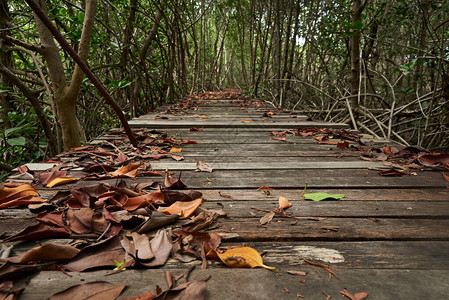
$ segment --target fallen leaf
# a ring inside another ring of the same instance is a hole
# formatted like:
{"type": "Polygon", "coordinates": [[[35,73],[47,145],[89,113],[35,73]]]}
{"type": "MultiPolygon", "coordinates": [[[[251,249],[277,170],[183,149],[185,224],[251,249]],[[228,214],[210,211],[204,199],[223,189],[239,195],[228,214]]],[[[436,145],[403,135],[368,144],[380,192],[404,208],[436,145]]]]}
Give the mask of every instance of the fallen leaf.
{"type": "Polygon", "coordinates": [[[434,153],[432,154],[425,154],[418,157],[418,161],[422,164],[426,166],[434,167],[439,166],[443,166],[447,163],[449,163],[449,154],[447,153],[434,153]]]}
{"type": "Polygon", "coordinates": [[[55,186],[56,186],[68,183],[75,181],[79,180],[78,179],[73,177],[58,177],[51,180],[51,181],[47,183],[46,187],[51,188],[55,186]]]}
{"type": "Polygon", "coordinates": [[[228,194],[222,194],[219,190],[219,195],[224,198],[232,198],[232,196],[228,194]]]}
{"type": "Polygon", "coordinates": [[[286,209],[292,206],[292,205],[288,200],[287,198],[280,196],[278,199],[279,205],[279,209],[285,210],[286,209]]]}
{"type": "Polygon", "coordinates": [[[190,217],[202,203],[205,200],[201,198],[192,201],[182,202],[178,201],[174,203],[170,206],[160,211],[160,212],[171,215],[176,214],[177,214],[181,215],[179,219],[184,219],[190,217]]]}
{"type": "Polygon", "coordinates": [[[346,196],[344,195],[346,194],[330,194],[323,192],[316,192],[318,193],[313,193],[303,194],[304,201],[305,200],[311,200],[315,201],[328,200],[339,200],[346,196]]]}
{"type": "Polygon", "coordinates": [[[181,239],[185,240],[186,237],[192,239],[189,239],[189,243],[204,245],[204,249],[206,253],[210,252],[212,250],[216,250],[219,246],[221,242],[221,236],[215,233],[201,232],[190,232],[182,230],[175,232],[175,235],[179,236],[181,239]]]}
{"type": "Polygon", "coordinates": [[[172,147],[169,152],[174,153],[178,152],[182,152],[182,148],[172,147]]]}
{"type": "Polygon", "coordinates": [[[171,158],[177,161],[179,161],[184,160],[184,156],[180,155],[171,155],[171,158]]]}
{"type": "Polygon", "coordinates": [[[250,123],[254,121],[249,120],[240,120],[240,122],[245,123],[250,123]]]}
{"type": "Polygon", "coordinates": [[[74,285],[69,288],[50,297],[49,300],[60,300],[75,299],[79,300],[96,299],[115,299],[121,294],[123,290],[127,285],[125,284],[118,286],[112,284],[107,282],[101,281],[96,281],[83,284],[74,285]]]}
{"type": "Polygon", "coordinates": [[[442,172],[442,174],[445,180],[449,182],[449,175],[444,172],[442,172]]]}
{"type": "Polygon", "coordinates": [[[55,178],[60,177],[65,177],[67,173],[66,171],[54,170],[55,171],[43,172],[38,172],[37,171],[36,176],[39,180],[43,186],[47,185],[49,182],[55,178]]]}
{"type": "Polygon", "coordinates": [[[379,175],[384,176],[398,176],[402,177],[406,176],[406,174],[402,172],[395,169],[391,169],[387,170],[379,171],[379,175]]]}
{"type": "Polygon", "coordinates": [[[262,186],[257,189],[258,190],[273,190],[275,189],[266,186],[262,186]]]}
{"type": "Polygon", "coordinates": [[[288,270],[290,271],[287,271],[288,274],[300,276],[305,276],[306,274],[306,272],[302,271],[288,270]]]}
{"type": "Polygon", "coordinates": [[[337,148],[347,148],[349,147],[349,143],[346,141],[342,141],[344,142],[338,142],[337,144],[337,148]]]}
{"type": "Polygon", "coordinates": [[[133,230],[137,232],[138,233],[144,233],[154,229],[160,228],[161,227],[172,223],[178,220],[179,219],[179,215],[175,214],[176,215],[166,215],[160,212],[154,211],[156,212],[153,212],[150,218],[146,221],[133,230]]]}
{"type": "Polygon", "coordinates": [[[29,184],[19,184],[8,182],[10,183],[4,183],[0,185],[1,189],[0,190],[0,203],[9,202],[9,201],[23,197],[29,196],[33,196],[37,195],[37,192],[35,188],[29,184]]]}
{"type": "Polygon", "coordinates": [[[180,178],[181,176],[181,172],[178,179],[173,178],[172,176],[167,173],[166,172],[165,179],[165,184],[166,188],[175,189],[185,189],[186,187],[186,186],[182,181],[180,178]]]}
{"type": "Polygon", "coordinates": [[[213,170],[208,164],[202,161],[198,161],[200,162],[197,162],[197,169],[194,171],[205,172],[212,172],[213,170]]]}
{"type": "Polygon", "coordinates": [[[23,206],[24,205],[29,205],[46,203],[47,201],[46,200],[39,197],[31,196],[26,196],[18,198],[17,198],[4,202],[5,201],[0,201],[0,209],[23,206]]]}
{"type": "Polygon", "coordinates": [[[269,139],[274,140],[275,140],[287,142],[286,138],[284,137],[272,137],[269,139]]]}
{"type": "Polygon", "coordinates": [[[0,282],[11,280],[12,280],[22,275],[29,275],[31,274],[38,269],[37,266],[29,265],[19,265],[13,264],[9,262],[5,262],[0,265],[0,282]]]}
{"type": "Polygon", "coordinates": [[[154,254],[150,245],[150,241],[148,235],[144,234],[139,234],[136,232],[132,232],[131,235],[136,252],[136,257],[138,261],[147,261],[155,257],[155,254],[154,254]]]}
{"type": "Polygon", "coordinates": [[[271,222],[274,216],[275,216],[275,212],[271,211],[270,211],[259,220],[260,221],[260,225],[264,225],[271,222]]]}
{"type": "Polygon", "coordinates": [[[55,238],[68,236],[69,234],[68,230],[64,228],[60,228],[40,223],[38,224],[29,226],[24,229],[16,234],[4,240],[5,242],[21,240],[37,240],[51,238],[55,238]]]}
{"type": "Polygon", "coordinates": [[[126,161],[127,160],[129,159],[122,153],[119,153],[119,154],[115,161],[121,163],[126,161]]]}
{"type": "Polygon", "coordinates": [[[107,174],[113,177],[129,177],[131,178],[136,177],[137,173],[137,169],[142,165],[139,163],[132,163],[132,162],[128,164],[128,165],[120,167],[120,168],[113,172],[107,174]]]}
{"type": "Polygon", "coordinates": [[[168,235],[167,231],[164,229],[160,229],[153,238],[150,242],[151,249],[154,254],[154,259],[147,263],[141,262],[140,263],[145,266],[149,267],[153,267],[160,266],[164,265],[168,259],[171,253],[172,247],[172,243],[171,239],[168,235]]]}
{"type": "Polygon", "coordinates": [[[0,284],[0,299],[5,300],[14,300],[19,299],[20,294],[22,293],[25,288],[21,287],[23,288],[14,289],[13,286],[13,282],[11,281],[5,281],[0,284]]]}
{"type": "Polygon", "coordinates": [[[214,254],[218,256],[223,263],[230,267],[237,268],[247,268],[262,267],[271,270],[275,270],[275,268],[264,265],[262,258],[258,252],[254,249],[250,247],[238,247],[227,250],[225,253],[220,253],[215,250],[210,251],[209,253],[212,255],[214,254]]]}
{"type": "Polygon", "coordinates": [[[36,247],[29,250],[25,253],[21,255],[14,257],[9,258],[8,261],[15,263],[21,263],[23,264],[34,261],[40,261],[67,260],[71,259],[77,255],[81,251],[75,247],[68,245],[64,245],[51,243],[45,245],[36,247]]]}
{"type": "Polygon", "coordinates": [[[75,272],[80,272],[89,269],[97,267],[111,266],[115,266],[114,260],[118,261],[122,261],[125,256],[125,252],[120,243],[120,239],[117,235],[87,247],[81,250],[68,264],[64,265],[65,269],[75,272]]]}
{"type": "Polygon", "coordinates": [[[194,127],[190,128],[190,131],[203,131],[203,128],[199,128],[194,127]]]}
{"type": "Polygon", "coordinates": [[[181,144],[199,144],[195,141],[191,140],[183,140],[181,137],[181,144]]]}
{"type": "Polygon", "coordinates": [[[368,294],[364,292],[357,293],[353,295],[348,291],[345,289],[339,292],[344,296],[341,297],[345,296],[351,299],[352,300],[361,300],[366,298],[367,296],[368,298],[368,294]]]}
{"type": "Polygon", "coordinates": [[[187,222],[182,225],[182,230],[190,232],[194,232],[204,228],[210,225],[215,221],[218,216],[216,213],[209,211],[203,211],[196,216],[191,220],[187,222]]]}

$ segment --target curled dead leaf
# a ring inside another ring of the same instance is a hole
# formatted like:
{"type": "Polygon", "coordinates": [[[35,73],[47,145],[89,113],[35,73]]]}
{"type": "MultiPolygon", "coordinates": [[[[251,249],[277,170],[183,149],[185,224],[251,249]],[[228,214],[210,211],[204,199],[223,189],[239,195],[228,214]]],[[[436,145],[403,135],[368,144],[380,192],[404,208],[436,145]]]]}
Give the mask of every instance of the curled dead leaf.
{"type": "Polygon", "coordinates": [[[113,177],[129,177],[131,178],[136,177],[137,173],[137,169],[142,165],[139,163],[132,163],[132,162],[128,164],[128,165],[120,167],[120,168],[113,172],[109,173],[108,174],[113,177]]]}
{"type": "Polygon", "coordinates": [[[270,211],[259,220],[260,221],[260,225],[264,225],[271,222],[274,216],[275,216],[275,212],[271,211],[270,211]]]}
{"type": "Polygon", "coordinates": [[[283,209],[284,210],[292,206],[292,205],[288,200],[287,198],[281,196],[278,198],[279,208],[279,209],[283,209]]]}
{"type": "Polygon", "coordinates": [[[73,177],[58,177],[51,180],[51,181],[47,183],[46,187],[51,188],[55,186],[56,186],[68,183],[75,181],[79,180],[78,179],[73,177]]]}
{"type": "Polygon", "coordinates": [[[218,256],[223,263],[230,267],[237,268],[247,268],[262,267],[271,270],[275,270],[275,268],[264,265],[262,258],[258,252],[258,251],[253,248],[249,247],[238,247],[227,250],[225,253],[220,253],[215,250],[211,250],[207,255],[210,256],[214,256],[214,255],[218,256]]]}
{"type": "Polygon", "coordinates": [[[181,215],[179,219],[184,219],[190,217],[201,204],[204,200],[205,199],[200,198],[192,201],[182,202],[178,201],[174,203],[170,206],[160,211],[163,213],[171,215],[176,214],[177,214],[181,215]]]}

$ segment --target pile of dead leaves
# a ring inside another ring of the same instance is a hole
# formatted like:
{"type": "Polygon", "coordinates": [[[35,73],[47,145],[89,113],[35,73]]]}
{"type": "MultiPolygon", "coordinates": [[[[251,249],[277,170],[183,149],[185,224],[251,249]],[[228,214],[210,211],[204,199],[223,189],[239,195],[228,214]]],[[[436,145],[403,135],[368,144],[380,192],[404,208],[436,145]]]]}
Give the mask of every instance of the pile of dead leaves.
{"type": "MultiPolygon", "coordinates": [[[[37,214],[35,218],[36,224],[30,225],[14,235],[4,237],[3,244],[26,240],[30,241],[47,240],[41,244],[23,253],[10,257],[1,258],[0,281],[10,280],[34,271],[45,270],[57,270],[75,272],[101,268],[110,269],[112,273],[122,271],[128,268],[151,268],[163,266],[170,257],[182,263],[201,261],[202,268],[206,268],[209,260],[218,260],[232,267],[261,267],[273,269],[264,265],[260,254],[254,249],[247,247],[240,247],[220,249],[221,235],[202,231],[216,223],[218,218],[228,217],[222,207],[214,210],[202,209],[201,204],[205,201],[200,191],[186,190],[186,186],[180,177],[176,178],[167,173],[163,183],[156,182],[140,183],[129,186],[121,177],[135,177],[138,173],[138,164],[131,163],[112,172],[105,171],[106,178],[118,178],[115,185],[104,183],[93,183],[83,180],[55,193],[50,199],[41,198],[35,187],[27,183],[8,182],[0,185],[0,208],[27,206],[33,212],[37,214]],[[50,240],[58,238],[58,243],[50,240]],[[60,240],[67,239],[67,244],[60,240]]],[[[21,174],[28,174],[36,185],[49,187],[49,182],[66,178],[66,172],[56,168],[47,172],[32,172],[25,168],[21,168],[21,174]]],[[[190,288],[200,283],[182,285],[164,292],[158,290],[151,292],[155,299],[162,299],[160,295],[190,293],[190,288]]],[[[74,287],[58,296],[76,295],[78,288],[74,287]]],[[[111,289],[119,294],[123,288],[107,287],[105,292],[108,296],[111,289]]],[[[17,294],[21,292],[10,289],[17,294]]]]}
{"type": "Polygon", "coordinates": [[[360,152],[360,158],[364,160],[381,162],[385,165],[391,167],[391,169],[378,171],[380,176],[400,176],[402,177],[407,175],[406,171],[413,169],[417,170],[434,169],[443,171],[442,174],[446,181],[449,181],[449,154],[432,152],[422,147],[414,145],[415,146],[400,147],[388,146],[378,147],[374,146],[374,141],[361,134],[343,129],[333,130],[326,128],[322,129],[314,127],[308,127],[291,130],[277,131],[270,132],[272,140],[287,141],[287,135],[295,135],[304,137],[313,136],[317,144],[323,144],[334,145],[340,149],[345,149],[360,152]],[[340,141],[330,141],[330,140],[340,139],[340,141]],[[351,142],[356,144],[350,144],[351,142]]]}

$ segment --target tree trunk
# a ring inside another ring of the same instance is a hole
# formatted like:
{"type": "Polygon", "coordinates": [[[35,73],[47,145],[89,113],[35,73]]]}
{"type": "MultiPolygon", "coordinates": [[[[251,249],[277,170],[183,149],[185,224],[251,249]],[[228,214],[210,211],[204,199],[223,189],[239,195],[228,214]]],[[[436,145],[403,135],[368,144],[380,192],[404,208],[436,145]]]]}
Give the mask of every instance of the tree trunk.
{"type": "MultiPolygon", "coordinates": [[[[58,120],[61,127],[64,146],[67,149],[80,146],[83,133],[76,114],[76,102],[82,82],[84,74],[77,64],[75,68],[70,85],[68,85],[61,56],[51,33],[39,18],[35,15],[36,26],[44,49],[42,53],[47,63],[50,77],[52,82],[55,98],[58,120]]],[[[79,46],[79,56],[85,61],[88,55],[90,41],[94,20],[97,0],[87,0],[83,28],[79,46]]],[[[44,0],[39,0],[38,3],[44,12],[48,11],[44,0]]]]}
{"type": "MultiPolygon", "coordinates": [[[[1,126],[6,129],[11,127],[11,122],[9,121],[8,112],[12,110],[11,103],[11,98],[10,93],[0,93],[0,118],[2,119],[1,126]]],[[[0,52],[0,64],[4,66],[9,70],[11,66],[11,55],[9,51],[2,51],[11,45],[7,40],[1,39],[0,38],[0,49],[3,49],[0,52]]],[[[3,30],[9,26],[9,15],[8,0],[1,0],[0,5],[0,29],[3,30]]],[[[12,86],[10,79],[1,73],[0,78],[0,86],[4,88],[12,86]]],[[[10,34],[7,30],[6,34],[10,34]]]]}
{"type": "MultiPolygon", "coordinates": [[[[354,34],[351,38],[351,74],[350,78],[351,102],[351,107],[354,112],[356,112],[358,107],[359,84],[360,80],[360,43],[361,37],[360,30],[354,30],[354,34]]],[[[364,6],[362,6],[361,0],[354,0],[353,5],[351,10],[352,20],[352,24],[361,21],[361,14],[363,10],[364,6]]]]}

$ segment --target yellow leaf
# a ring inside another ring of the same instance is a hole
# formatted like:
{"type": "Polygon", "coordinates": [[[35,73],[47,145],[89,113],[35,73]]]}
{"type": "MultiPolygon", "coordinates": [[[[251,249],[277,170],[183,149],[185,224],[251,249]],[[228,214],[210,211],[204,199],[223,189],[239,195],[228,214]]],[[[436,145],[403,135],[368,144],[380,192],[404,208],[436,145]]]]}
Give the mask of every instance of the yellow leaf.
{"type": "Polygon", "coordinates": [[[215,253],[227,266],[235,268],[247,268],[262,267],[271,270],[275,270],[275,268],[264,265],[262,258],[258,252],[258,251],[250,247],[238,247],[227,250],[225,253],[219,253],[215,250],[211,250],[208,254],[215,252],[215,253]]]}
{"type": "Polygon", "coordinates": [[[37,193],[34,187],[28,184],[5,183],[3,188],[1,189],[0,190],[0,201],[2,202],[6,202],[11,200],[14,199],[27,196],[33,196],[37,194],[37,193]]]}
{"type": "Polygon", "coordinates": [[[47,183],[46,187],[51,188],[55,186],[56,186],[68,183],[74,181],[78,180],[77,178],[71,177],[57,177],[51,180],[51,181],[47,183]]]}
{"type": "Polygon", "coordinates": [[[282,209],[286,209],[292,206],[292,205],[288,200],[287,198],[280,196],[278,199],[279,204],[279,208],[282,209]]]}
{"type": "Polygon", "coordinates": [[[240,120],[240,122],[247,123],[253,122],[254,121],[248,120],[240,120]]]}
{"type": "Polygon", "coordinates": [[[171,153],[176,152],[182,152],[182,148],[173,147],[170,149],[170,152],[173,152],[171,153]]]}
{"type": "Polygon", "coordinates": [[[187,218],[194,213],[196,209],[200,206],[204,199],[200,198],[192,201],[178,201],[174,203],[160,212],[171,215],[178,214],[182,215],[179,219],[183,219],[187,218]]]}
{"type": "Polygon", "coordinates": [[[139,163],[132,163],[132,162],[128,164],[128,165],[120,167],[120,168],[113,172],[109,173],[108,174],[114,177],[136,177],[137,173],[137,169],[142,165],[139,163]]]}

